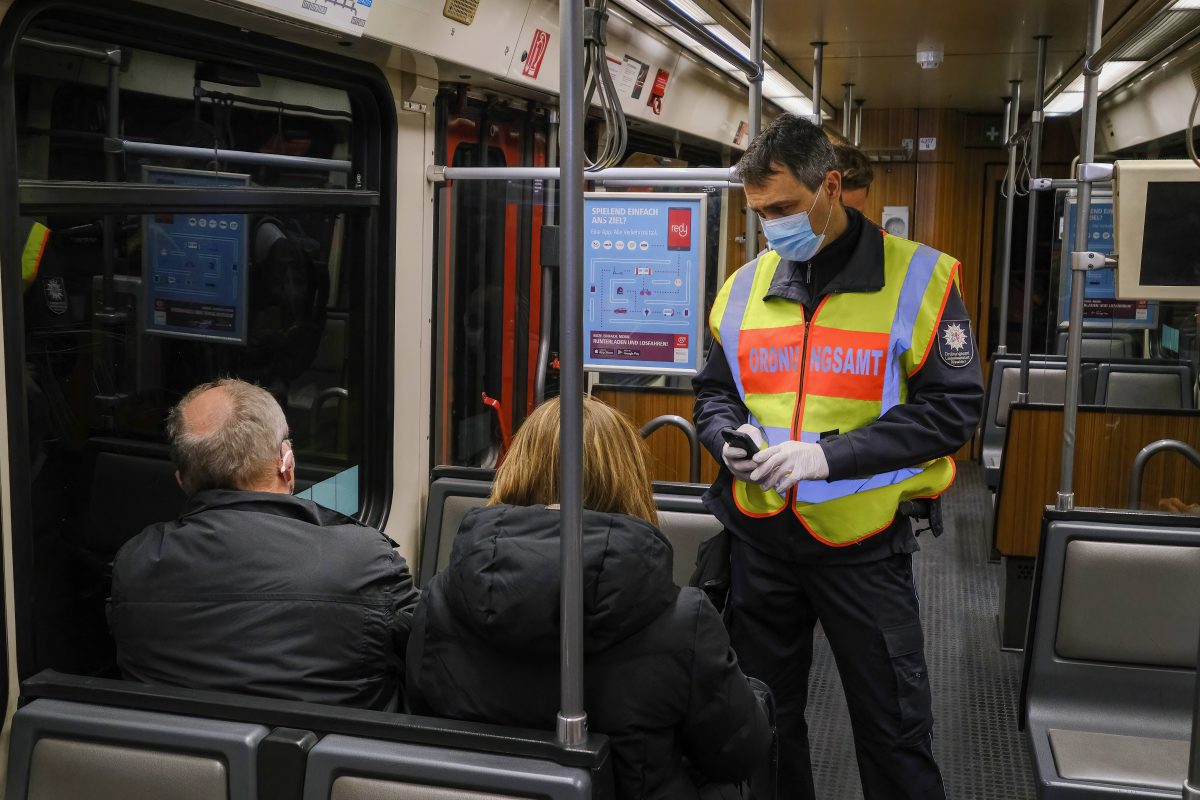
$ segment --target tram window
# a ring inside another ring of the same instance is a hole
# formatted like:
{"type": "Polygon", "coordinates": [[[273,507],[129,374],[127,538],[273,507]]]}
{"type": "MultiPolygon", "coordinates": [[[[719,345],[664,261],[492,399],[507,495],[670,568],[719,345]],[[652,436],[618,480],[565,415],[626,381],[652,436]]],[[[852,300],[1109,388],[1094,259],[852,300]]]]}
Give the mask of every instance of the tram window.
{"type": "MultiPolygon", "coordinates": [[[[114,663],[103,612],[109,561],[121,544],[150,523],[176,516],[184,499],[175,484],[162,424],[169,408],[194,385],[226,375],[250,380],[270,389],[286,412],[297,460],[297,488],[315,501],[378,524],[384,506],[375,492],[390,454],[365,433],[387,411],[390,376],[378,240],[378,202],[355,198],[353,190],[381,183],[365,153],[377,153],[382,130],[375,99],[365,87],[311,85],[240,64],[236,67],[122,45],[120,31],[133,27],[114,25],[108,38],[82,39],[78,30],[104,28],[64,17],[43,17],[27,36],[102,50],[116,44],[123,50],[117,127],[123,140],[343,161],[342,166],[283,160],[264,165],[168,151],[108,157],[101,145],[109,127],[105,65],[28,46],[18,47],[14,79],[17,113],[8,132],[18,141],[23,204],[29,202],[24,187],[38,187],[37,207],[20,209],[16,227],[24,242],[31,231],[44,231],[37,271],[3,285],[23,288],[21,332],[7,319],[6,336],[24,338],[24,385],[9,390],[25,403],[28,421],[34,607],[33,664],[75,672],[105,673],[114,663]],[[163,184],[236,189],[195,209],[162,208],[139,190],[163,184]],[[80,181],[101,183],[124,204],[91,210],[72,193],[80,181]],[[262,202],[262,188],[310,190],[262,202]]],[[[192,53],[208,50],[181,29],[169,38],[188,42],[192,53]]]]}

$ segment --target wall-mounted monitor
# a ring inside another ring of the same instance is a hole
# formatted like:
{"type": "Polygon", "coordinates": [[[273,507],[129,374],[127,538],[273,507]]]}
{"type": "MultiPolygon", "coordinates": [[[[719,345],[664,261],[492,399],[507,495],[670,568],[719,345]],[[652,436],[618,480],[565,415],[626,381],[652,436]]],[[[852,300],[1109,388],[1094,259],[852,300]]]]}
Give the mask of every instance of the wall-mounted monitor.
{"type": "Polygon", "coordinates": [[[1149,160],[1145,161],[1118,161],[1114,175],[1114,194],[1116,203],[1117,293],[1120,299],[1200,300],[1200,168],[1190,160],[1149,160]]]}

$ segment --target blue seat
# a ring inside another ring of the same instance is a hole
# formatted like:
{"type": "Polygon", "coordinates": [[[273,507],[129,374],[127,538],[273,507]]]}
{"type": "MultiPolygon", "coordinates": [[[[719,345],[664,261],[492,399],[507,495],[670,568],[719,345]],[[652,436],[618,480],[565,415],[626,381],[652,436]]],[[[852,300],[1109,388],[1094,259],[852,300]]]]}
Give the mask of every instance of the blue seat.
{"type": "Polygon", "coordinates": [[[1166,515],[1079,511],[1062,513],[1048,512],[1044,521],[1026,651],[1022,712],[1040,800],[1089,800],[1093,798],[1179,798],[1187,769],[1200,620],[1200,533],[1193,520],[1166,515]]]}

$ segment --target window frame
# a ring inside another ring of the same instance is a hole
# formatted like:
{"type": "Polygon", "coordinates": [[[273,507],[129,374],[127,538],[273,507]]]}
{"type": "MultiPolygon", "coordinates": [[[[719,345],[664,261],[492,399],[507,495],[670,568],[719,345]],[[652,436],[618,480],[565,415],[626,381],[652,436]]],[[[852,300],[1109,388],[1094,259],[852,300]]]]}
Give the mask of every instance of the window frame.
{"type": "MultiPolygon", "coordinates": [[[[202,18],[122,0],[106,0],[102,7],[74,0],[16,0],[0,22],[0,155],[0,209],[0,244],[5,269],[0,272],[0,293],[6,385],[8,485],[0,487],[10,495],[16,642],[10,643],[2,627],[0,637],[7,650],[16,644],[18,678],[30,677],[37,669],[33,644],[33,513],[27,440],[28,416],[22,384],[25,359],[23,296],[19,270],[18,215],[76,210],[139,213],[174,211],[335,210],[364,215],[367,295],[365,305],[362,440],[363,494],[358,519],[382,530],[390,509],[393,479],[394,350],[397,122],[393,95],[384,75],[375,65],[202,18]],[[99,39],[110,34],[122,44],[198,61],[214,59],[258,69],[280,77],[342,89],[350,98],[354,116],[353,181],[363,189],[338,190],[239,188],[181,192],[177,189],[120,183],[18,180],[15,63],[20,38],[32,24],[53,17],[62,31],[99,39]]],[[[7,700],[7,660],[0,681],[7,700]]]]}

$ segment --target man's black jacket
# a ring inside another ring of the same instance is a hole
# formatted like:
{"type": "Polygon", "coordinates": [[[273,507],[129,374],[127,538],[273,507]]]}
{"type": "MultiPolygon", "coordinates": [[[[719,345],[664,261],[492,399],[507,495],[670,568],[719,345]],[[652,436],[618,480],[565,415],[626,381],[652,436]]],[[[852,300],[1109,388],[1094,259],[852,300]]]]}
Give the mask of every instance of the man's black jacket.
{"type": "MultiPolygon", "coordinates": [[[[739,668],[720,617],[700,591],[673,585],[671,546],[659,531],[647,523],[629,516],[584,512],[584,577],[585,703],[590,729],[610,736],[618,799],[688,800],[699,796],[683,765],[684,756],[710,781],[733,783],[745,779],[768,758],[771,736],[768,719],[739,668]]],[[[559,697],[560,512],[540,506],[521,507],[502,505],[471,512],[455,538],[450,565],[428,585],[416,614],[407,659],[407,695],[414,712],[539,729],[554,729],[559,697]]]]}
{"type": "Polygon", "coordinates": [[[382,533],[307,500],[281,494],[213,489],[190,497],[178,520],[152,525],[121,548],[114,562],[109,622],[116,641],[120,668],[126,678],[146,683],[219,690],[372,709],[394,708],[403,672],[402,662],[417,596],[406,562],[382,533]]]}
{"type": "MultiPolygon", "coordinates": [[[[908,399],[865,427],[821,440],[832,480],[871,475],[911,466],[954,452],[973,436],[982,409],[983,389],[979,358],[965,305],[958,289],[952,287],[937,324],[936,335],[943,336],[943,325],[955,324],[966,333],[972,358],[964,364],[941,357],[942,344],[935,342],[922,367],[908,379],[908,399]]],[[[808,263],[782,261],[767,294],[769,301],[803,304],[808,318],[823,298],[832,293],[871,293],[884,287],[883,232],[852,209],[847,209],[850,224],[842,234],[808,263]]],[[[907,519],[900,516],[887,531],[847,547],[831,548],[808,535],[789,512],[760,520],[741,515],[732,501],[730,473],[724,467],[705,497],[706,507],[734,534],[758,549],[802,564],[831,559],[844,564],[882,559],[894,552],[911,552],[918,549],[907,519]]],[[[699,438],[721,466],[722,428],[741,426],[749,414],[737,391],[722,347],[714,340],[705,365],[692,381],[696,397],[694,418],[699,438]]]]}

